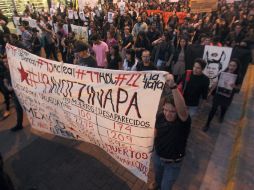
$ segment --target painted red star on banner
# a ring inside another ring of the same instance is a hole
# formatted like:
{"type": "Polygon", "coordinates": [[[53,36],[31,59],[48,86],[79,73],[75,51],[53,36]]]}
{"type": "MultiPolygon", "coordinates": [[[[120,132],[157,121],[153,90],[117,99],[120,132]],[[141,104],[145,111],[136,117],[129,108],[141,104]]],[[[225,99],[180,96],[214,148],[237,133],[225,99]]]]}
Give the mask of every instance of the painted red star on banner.
{"type": "Polygon", "coordinates": [[[24,69],[21,63],[20,64],[21,68],[18,68],[19,71],[21,75],[21,82],[23,82],[25,80],[29,86],[28,78],[28,74],[24,69]]]}

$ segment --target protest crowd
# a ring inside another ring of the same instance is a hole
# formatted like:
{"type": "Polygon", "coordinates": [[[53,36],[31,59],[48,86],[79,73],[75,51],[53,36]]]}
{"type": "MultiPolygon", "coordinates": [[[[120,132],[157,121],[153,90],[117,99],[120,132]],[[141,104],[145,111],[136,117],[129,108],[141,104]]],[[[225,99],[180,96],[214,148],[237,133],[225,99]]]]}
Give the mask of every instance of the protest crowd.
{"type": "Polygon", "coordinates": [[[132,71],[146,71],[157,70],[169,72],[166,76],[166,82],[161,105],[163,111],[158,114],[155,127],[154,153],[153,158],[155,177],[155,187],[162,190],[171,189],[180,171],[181,163],[184,156],[188,136],[191,129],[191,118],[198,117],[199,111],[208,99],[212,99],[210,111],[205,125],[199,128],[205,132],[212,130],[212,121],[219,107],[220,108],[219,121],[222,123],[235,94],[239,92],[246,71],[249,63],[254,62],[254,0],[233,1],[219,0],[215,10],[204,12],[191,10],[190,1],[184,0],[173,2],[164,1],[160,3],[154,0],[147,1],[143,0],[139,1],[127,1],[115,2],[107,1],[92,8],[88,6],[80,7],[73,2],[64,6],[60,4],[52,6],[48,9],[39,10],[28,2],[22,16],[14,11],[12,19],[16,29],[16,33],[11,33],[8,27],[9,20],[0,9],[0,91],[4,98],[5,104],[2,119],[7,118],[10,114],[10,101],[14,102],[17,114],[17,124],[10,130],[17,131],[23,128],[23,111],[18,99],[15,94],[11,85],[11,78],[8,68],[5,46],[7,43],[26,50],[35,55],[65,63],[89,67],[104,69],[132,71]],[[236,76],[234,82],[229,84],[231,89],[225,89],[219,85],[222,71],[236,76]],[[232,48],[231,56],[224,51],[210,54],[206,49],[207,45],[216,48],[232,48]],[[225,59],[229,59],[226,67],[222,64],[225,59]]]}

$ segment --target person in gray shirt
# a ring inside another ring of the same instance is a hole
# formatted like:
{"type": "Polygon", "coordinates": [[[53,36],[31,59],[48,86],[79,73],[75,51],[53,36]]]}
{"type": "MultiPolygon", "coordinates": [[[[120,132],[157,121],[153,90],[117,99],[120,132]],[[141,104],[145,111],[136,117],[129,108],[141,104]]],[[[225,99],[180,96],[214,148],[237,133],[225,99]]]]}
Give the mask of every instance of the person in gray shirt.
{"type": "Polygon", "coordinates": [[[26,30],[24,26],[22,25],[20,25],[19,28],[21,32],[21,39],[22,43],[26,49],[30,51],[31,50],[32,42],[32,34],[26,30]]]}
{"type": "Polygon", "coordinates": [[[74,59],[74,64],[82,66],[91,67],[97,68],[95,67],[97,67],[97,63],[94,57],[89,54],[88,49],[89,46],[85,43],[81,41],[78,41],[75,46],[76,48],[74,49],[74,53],[76,53],[75,60],[74,59]]]}

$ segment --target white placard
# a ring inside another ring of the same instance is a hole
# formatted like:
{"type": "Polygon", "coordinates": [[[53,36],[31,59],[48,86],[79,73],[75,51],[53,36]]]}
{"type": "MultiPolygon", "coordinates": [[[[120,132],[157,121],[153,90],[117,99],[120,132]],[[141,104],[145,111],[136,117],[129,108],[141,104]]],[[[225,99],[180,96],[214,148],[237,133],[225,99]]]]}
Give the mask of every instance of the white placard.
{"type": "Polygon", "coordinates": [[[123,15],[125,11],[125,2],[119,2],[118,5],[120,10],[120,14],[123,15]]]}
{"type": "Polygon", "coordinates": [[[20,25],[20,17],[13,17],[13,20],[14,24],[16,27],[20,25]]]}
{"type": "Polygon", "coordinates": [[[217,88],[217,92],[216,93],[227,97],[231,97],[233,90],[233,86],[234,86],[236,82],[237,76],[238,75],[227,72],[221,72],[219,79],[217,88]]]}
{"type": "Polygon", "coordinates": [[[50,8],[50,14],[52,17],[55,13],[55,9],[54,8],[50,8]]]}
{"type": "Polygon", "coordinates": [[[109,23],[113,23],[114,15],[114,13],[112,12],[108,12],[108,21],[109,23]]]}
{"type": "Polygon", "coordinates": [[[73,33],[74,32],[76,35],[78,39],[84,39],[86,42],[88,39],[88,29],[87,27],[74,25],[72,23],[71,28],[73,33]]]}
{"type": "Polygon", "coordinates": [[[204,74],[207,75],[210,80],[210,86],[217,82],[218,80],[218,75],[227,68],[228,65],[231,57],[232,52],[232,48],[227,47],[209,46],[205,46],[205,48],[203,58],[207,63],[206,67],[204,71],[204,74]]]}
{"type": "Polygon", "coordinates": [[[64,24],[63,27],[63,29],[66,35],[67,34],[69,33],[68,24],[64,24]]]}
{"type": "Polygon", "coordinates": [[[78,19],[78,15],[77,11],[72,12],[74,13],[74,19],[77,20],[78,19]]]}
{"type": "Polygon", "coordinates": [[[71,10],[68,10],[68,17],[69,19],[73,19],[74,17],[74,15],[73,10],[69,9],[71,10]]]}
{"type": "Polygon", "coordinates": [[[80,19],[83,21],[85,20],[84,16],[84,12],[82,11],[80,11],[79,14],[80,19]]]}

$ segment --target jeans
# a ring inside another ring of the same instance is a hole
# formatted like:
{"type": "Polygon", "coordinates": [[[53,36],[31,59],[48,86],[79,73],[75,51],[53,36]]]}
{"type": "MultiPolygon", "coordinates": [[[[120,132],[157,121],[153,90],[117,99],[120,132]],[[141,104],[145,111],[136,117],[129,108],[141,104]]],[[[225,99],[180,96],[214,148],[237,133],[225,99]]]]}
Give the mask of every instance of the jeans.
{"type": "Polygon", "coordinates": [[[13,93],[14,97],[13,95],[13,99],[15,106],[17,117],[17,122],[16,126],[18,127],[22,127],[23,119],[23,111],[22,106],[21,106],[19,101],[18,98],[15,93],[13,93]]]}
{"type": "Polygon", "coordinates": [[[9,111],[10,109],[10,93],[7,88],[6,88],[2,79],[0,81],[0,92],[3,94],[6,106],[6,111],[9,111]]]}
{"type": "Polygon", "coordinates": [[[155,179],[159,189],[162,190],[171,190],[178,176],[179,176],[180,170],[182,163],[166,163],[164,160],[163,162],[154,150],[152,158],[155,174],[155,179]]]}
{"type": "Polygon", "coordinates": [[[197,114],[198,110],[198,106],[189,106],[188,108],[189,114],[191,118],[197,114]]]}
{"type": "Polygon", "coordinates": [[[45,45],[44,50],[45,48],[46,58],[49,59],[50,59],[51,53],[52,53],[55,60],[58,61],[59,61],[58,58],[57,52],[57,48],[56,48],[54,43],[50,44],[45,45]]]}
{"type": "Polygon", "coordinates": [[[211,110],[209,114],[208,119],[206,123],[206,126],[209,126],[219,106],[220,106],[221,110],[220,118],[220,122],[222,122],[226,113],[227,109],[228,111],[228,106],[224,105],[217,104],[219,103],[217,102],[213,102],[213,104],[211,110]]]}

